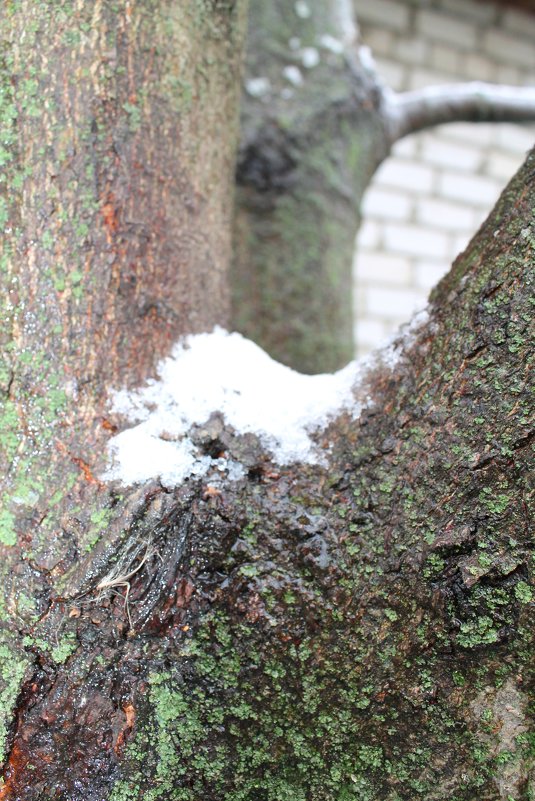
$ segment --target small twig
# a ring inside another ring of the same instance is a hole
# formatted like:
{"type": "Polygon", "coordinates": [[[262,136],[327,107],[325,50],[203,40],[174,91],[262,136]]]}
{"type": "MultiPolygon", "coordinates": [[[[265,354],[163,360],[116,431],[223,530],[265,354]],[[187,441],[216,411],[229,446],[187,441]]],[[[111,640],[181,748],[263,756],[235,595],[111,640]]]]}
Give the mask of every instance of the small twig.
{"type": "Polygon", "coordinates": [[[115,587],[122,586],[126,587],[126,591],[124,597],[124,607],[127,613],[129,624],[129,628],[133,630],[133,625],[130,613],[129,604],[130,582],[126,581],[124,582],[120,582],[113,585],[115,587]]]}
{"type": "Polygon", "coordinates": [[[110,578],[106,577],[100,581],[95,589],[102,590],[127,583],[129,579],[137,573],[146,562],[152,554],[152,549],[148,547],[144,556],[138,565],[134,569],[127,573],[118,575],[110,578]]]}
{"type": "Polygon", "coordinates": [[[124,605],[127,613],[129,624],[129,628],[133,630],[133,625],[130,613],[129,604],[129,596],[131,587],[130,580],[134,575],[140,571],[143,566],[153,554],[153,549],[148,545],[145,554],[139,563],[135,568],[124,574],[119,574],[114,576],[112,572],[108,573],[107,576],[98,583],[96,589],[101,592],[118,587],[125,587],[124,605]]]}

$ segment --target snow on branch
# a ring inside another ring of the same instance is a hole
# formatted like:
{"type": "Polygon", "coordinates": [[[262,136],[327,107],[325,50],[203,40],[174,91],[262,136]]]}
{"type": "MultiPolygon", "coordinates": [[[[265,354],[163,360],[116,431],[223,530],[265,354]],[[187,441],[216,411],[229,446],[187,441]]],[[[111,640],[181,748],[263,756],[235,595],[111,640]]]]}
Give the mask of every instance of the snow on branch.
{"type": "Polygon", "coordinates": [[[516,87],[477,82],[434,86],[413,91],[400,93],[385,91],[383,97],[383,112],[385,116],[391,144],[409,134],[436,125],[453,122],[522,122],[535,120],[535,87],[516,87]]]}

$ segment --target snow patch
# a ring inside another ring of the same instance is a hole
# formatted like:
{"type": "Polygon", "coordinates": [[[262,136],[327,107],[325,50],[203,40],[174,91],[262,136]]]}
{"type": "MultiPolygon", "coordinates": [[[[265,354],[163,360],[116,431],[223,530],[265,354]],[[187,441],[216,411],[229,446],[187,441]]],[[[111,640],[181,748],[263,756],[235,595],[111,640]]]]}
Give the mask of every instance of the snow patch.
{"type": "Polygon", "coordinates": [[[335,0],[333,7],[333,13],[342,38],[345,46],[348,47],[354,43],[358,36],[358,27],[356,23],[353,3],[349,0],[335,0]]]}
{"type": "Polygon", "coordinates": [[[245,87],[248,94],[253,97],[262,97],[271,91],[271,84],[268,78],[264,77],[258,77],[256,78],[252,78],[246,81],[245,87]]]}
{"type": "Polygon", "coordinates": [[[298,17],[302,19],[306,19],[310,18],[311,14],[311,10],[307,3],[303,0],[297,0],[294,6],[295,12],[298,17]]]}
{"type": "Polygon", "coordinates": [[[291,83],[295,86],[301,86],[303,83],[303,77],[301,72],[299,68],[294,65],[289,65],[283,68],[283,76],[291,83]]]}
{"type": "Polygon", "coordinates": [[[145,387],[131,391],[122,390],[112,394],[112,410],[125,416],[132,426],[112,438],[108,443],[111,465],[103,477],[130,485],[159,478],[164,486],[177,486],[190,476],[203,476],[209,473],[211,483],[224,478],[236,480],[246,475],[243,465],[231,458],[209,456],[190,437],[192,427],[205,425],[214,413],[219,413],[238,435],[255,434],[275,462],[282,465],[295,463],[322,464],[326,457],[314,440],[342,410],[348,411],[355,420],[368,402],[365,378],[374,366],[394,370],[404,352],[417,338],[421,328],[429,323],[428,310],[420,311],[392,342],[370,357],[352,362],[335,374],[303,375],[273,360],[258,346],[238,333],[229,333],[218,327],[211,333],[189,336],[174,346],[171,356],[161,361],[157,368],[158,379],[149,380],[145,387]]]}
{"type": "Polygon", "coordinates": [[[429,307],[427,306],[415,311],[410,321],[402,325],[399,331],[394,336],[387,340],[378,353],[382,364],[386,367],[392,370],[398,365],[403,350],[409,349],[416,340],[421,328],[427,325],[430,321],[429,307]]]}
{"type": "Polygon", "coordinates": [[[312,69],[320,63],[320,55],[317,49],[313,47],[307,47],[302,50],[301,55],[302,62],[304,67],[308,69],[312,69]]]}
{"type": "Polygon", "coordinates": [[[377,68],[376,63],[371,50],[368,46],[364,45],[360,45],[358,49],[361,64],[364,70],[370,73],[374,74],[377,72],[377,68]]]}
{"type": "Polygon", "coordinates": [[[322,34],[318,39],[319,44],[325,49],[333,53],[338,54],[342,54],[344,51],[344,44],[341,40],[334,37],[328,34],[322,34]]]}
{"type": "Polygon", "coordinates": [[[150,380],[145,387],[132,391],[114,392],[112,400],[113,411],[123,414],[134,426],[111,438],[109,448],[114,461],[104,478],[132,484],[159,477],[166,486],[175,486],[189,476],[202,476],[212,468],[223,471],[231,478],[239,478],[243,473],[238,463],[223,459],[214,459],[201,453],[188,434],[192,426],[205,424],[212,413],[219,412],[238,434],[255,433],[276,462],[286,465],[298,461],[312,464],[321,462],[322,456],[310,435],[324,429],[335,415],[343,409],[351,410],[355,417],[362,409],[356,401],[352,389],[361,373],[361,363],[353,362],[335,374],[310,376],[301,374],[271,359],[261,348],[237,333],[230,334],[219,328],[210,333],[189,336],[175,346],[170,357],[161,361],[157,369],[159,380],[150,380]]]}

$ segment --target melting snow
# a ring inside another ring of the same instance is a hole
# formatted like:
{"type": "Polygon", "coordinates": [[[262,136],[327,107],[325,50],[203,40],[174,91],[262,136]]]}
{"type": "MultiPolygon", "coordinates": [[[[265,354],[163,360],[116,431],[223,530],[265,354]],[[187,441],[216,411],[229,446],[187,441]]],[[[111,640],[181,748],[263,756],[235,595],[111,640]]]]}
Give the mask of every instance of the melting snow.
{"type": "Polygon", "coordinates": [[[354,415],[361,411],[351,390],[361,372],[355,361],[335,374],[310,376],[301,374],[273,360],[259,347],[239,334],[217,329],[210,333],[190,336],[174,347],[172,355],[161,362],[157,370],[160,380],[152,380],[142,389],[113,393],[113,410],[124,415],[134,425],[111,439],[110,448],[114,463],[104,477],[132,484],[159,476],[165,485],[177,485],[190,475],[203,475],[212,467],[226,470],[230,477],[238,478],[242,473],[237,463],[222,459],[214,459],[201,453],[188,436],[191,425],[204,424],[213,412],[220,412],[237,433],[255,433],[277,463],[286,464],[298,461],[313,463],[321,462],[321,454],[309,435],[324,429],[335,414],[343,409],[352,409],[354,415]]]}
{"type": "Polygon", "coordinates": [[[205,424],[213,413],[219,412],[237,434],[255,433],[274,460],[280,464],[299,462],[313,464],[322,462],[324,457],[311,435],[322,431],[340,411],[349,410],[355,419],[362,412],[363,379],[372,364],[380,364],[387,369],[394,369],[403,348],[411,344],[420,328],[428,322],[428,310],[422,310],[402,331],[402,335],[368,359],[352,362],[335,374],[303,375],[273,360],[258,346],[238,333],[229,333],[219,328],[210,333],[189,336],[174,346],[171,356],[161,361],[157,369],[159,380],[149,380],[144,388],[113,393],[112,410],[125,416],[132,426],[111,439],[108,445],[113,463],[103,478],[130,485],[159,477],[165,486],[176,486],[190,476],[201,476],[212,470],[220,471],[233,481],[244,475],[243,465],[231,459],[214,458],[202,452],[189,435],[192,426],[205,424]],[[360,401],[354,394],[360,385],[360,401]]]}

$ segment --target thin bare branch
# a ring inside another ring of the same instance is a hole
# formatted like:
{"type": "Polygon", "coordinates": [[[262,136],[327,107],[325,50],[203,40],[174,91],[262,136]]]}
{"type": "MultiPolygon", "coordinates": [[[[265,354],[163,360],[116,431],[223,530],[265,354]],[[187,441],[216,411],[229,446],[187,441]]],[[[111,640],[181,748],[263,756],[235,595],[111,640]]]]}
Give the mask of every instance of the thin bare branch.
{"type": "Polygon", "coordinates": [[[462,121],[475,122],[522,122],[535,120],[535,87],[517,87],[476,82],[434,86],[414,91],[400,93],[384,92],[384,110],[391,144],[408,134],[440,124],[462,121]]]}

